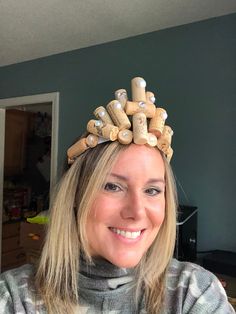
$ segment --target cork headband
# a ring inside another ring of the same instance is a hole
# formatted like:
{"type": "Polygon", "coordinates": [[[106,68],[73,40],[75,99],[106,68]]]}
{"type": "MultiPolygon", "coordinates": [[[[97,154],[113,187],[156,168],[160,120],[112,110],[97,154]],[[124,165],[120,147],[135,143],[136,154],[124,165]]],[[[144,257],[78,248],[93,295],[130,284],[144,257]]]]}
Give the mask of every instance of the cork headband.
{"type": "Polygon", "coordinates": [[[114,141],[118,140],[121,144],[126,145],[132,142],[139,145],[148,145],[152,147],[156,146],[165,154],[169,163],[173,154],[173,150],[171,147],[171,141],[173,133],[172,128],[164,124],[167,117],[167,112],[162,108],[155,107],[155,98],[153,92],[145,91],[146,83],[144,79],[140,77],[136,77],[131,80],[132,101],[128,100],[126,89],[120,89],[115,92],[115,99],[108,103],[106,107],[101,106],[95,109],[94,114],[96,118],[91,120],[87,123],[87,130],[89,133],[87,137],[81,139],[71,146],[67,151],[68,163],[72,164],[76,158],[89,148],[92,148],[101,143],[108,141],[114,141]]]}

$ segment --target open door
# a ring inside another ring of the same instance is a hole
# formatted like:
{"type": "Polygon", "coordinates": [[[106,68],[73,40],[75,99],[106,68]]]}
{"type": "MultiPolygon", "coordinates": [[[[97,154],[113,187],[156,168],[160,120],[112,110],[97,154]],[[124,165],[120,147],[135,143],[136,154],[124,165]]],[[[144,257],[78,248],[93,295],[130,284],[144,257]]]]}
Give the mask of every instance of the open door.
{"type": "Polygon", "coordinates": [[[5,143],[5,149],[1,149],[0,160],[0,198],[1,222],[0,227],[2,231],[1,242],[2,271],[13,268],[30,261],[27,255],[30,248],[35,249],[36,254],[40,254],[40,248],[39,241],[33,241],[31,246],[32,235],[36,236],[32,239],[38,239],[43,226],[35,225],[30,225],[25,222],[27,217],[32,217],[42,210],[49,208],[51,190],[56,182],[57,160],[58,124],[58,93],[47,94],[14,98],[0,101],[0,127],[2,136],[0,142],[0,147],[3,148],[5,143]]]}

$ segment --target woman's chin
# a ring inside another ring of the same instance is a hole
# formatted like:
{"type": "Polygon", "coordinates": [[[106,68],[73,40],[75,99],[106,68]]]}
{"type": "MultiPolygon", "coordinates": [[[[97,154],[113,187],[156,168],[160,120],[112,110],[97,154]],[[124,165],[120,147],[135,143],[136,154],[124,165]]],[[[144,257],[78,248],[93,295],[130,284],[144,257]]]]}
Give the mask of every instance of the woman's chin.
{"type": "Polygon", "coordinates": [[[136,258],[113,258],[109,260],[109,262],[116,266],[120,268],[132,268],[136,267],[139,263],[141,258],[134,257],[136,258]]]}

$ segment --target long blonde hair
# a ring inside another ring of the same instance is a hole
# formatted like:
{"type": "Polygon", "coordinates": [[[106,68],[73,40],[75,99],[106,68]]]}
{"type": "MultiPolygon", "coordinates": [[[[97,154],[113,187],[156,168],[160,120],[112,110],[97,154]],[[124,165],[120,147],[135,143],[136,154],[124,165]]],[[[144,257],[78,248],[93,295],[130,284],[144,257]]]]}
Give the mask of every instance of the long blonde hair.
{"type": "MultiPolygon", "coordinates": [[[[37,291],[45,303],[48,313],[69,314],[73,313],[75,306],[79,306],[78,284],[79,258],[81,251],[90,261],[89,247],[86,234],[86,224],[89,211],[97,193],[101,188],[107,175],[115,162],[119,152],[127,147],[116,142],[110,143],[101,144],[78,157],[70,168],[64,175],[57,189],[56,195],[50,210],[50,221],[48,227],[46,239],[35,277],[35,283],[37,291]]],[[[166,192],[165,190],[166,205],[165,219],[154,242],[137,267],[137,297],[140,291],[144,286],[146,297],[146,305],[149,313],[157,313],[160,311],[164,296],[165,274],[168,265],[173,254],[175,241],[176,221],[176,216],[175,212],[176,204],[176,198],[174,182],[172,172],[170,167],[163,156],[165,168],[166,192]]]]}

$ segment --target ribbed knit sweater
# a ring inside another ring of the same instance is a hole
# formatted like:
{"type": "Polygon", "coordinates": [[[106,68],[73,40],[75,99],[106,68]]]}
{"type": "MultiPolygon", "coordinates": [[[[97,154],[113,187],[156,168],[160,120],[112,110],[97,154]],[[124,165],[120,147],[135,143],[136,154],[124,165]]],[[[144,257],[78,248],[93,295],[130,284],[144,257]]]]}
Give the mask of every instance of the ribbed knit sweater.
{"type": "MultiPolygon", "coordinates": [[[[138,304],[138,308],[135,307],[134,296],[135,282],[134,271],[131,269],[122,269],[115,266],[104,260],[96,260],[95,265],[89,267],[86,263],[82,262],[80,273],[78,277],[78,285],[80,300],[80,305],[78,308],[78,313],[95,314],[93,313],[114,314],[143,314],[148,313],[145,308],[145,302],[144,295],[141,295],[138,304]]],[[[173,259],[168,270],[165,292],[165,300],[163,314],[207,314],[211,313],[218,314],[230,314],[235,313],[232,307],[227,301],[227,297],[223,288],[218,280],[213,274],[197,265],[191,263],[178,261],[173,259]]],[[[42,301],[37,301],[37,307],[35,304],[35,299],[30,287],[29,281],[33,278],[34,270],[33,266],[27,264],[18,268],[3,273],[0,277],[0,314],[43,314],[47,312],[42,301]]]]}

